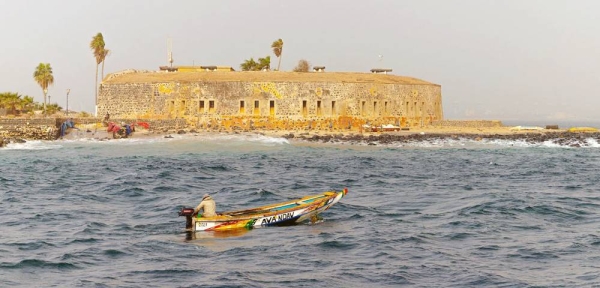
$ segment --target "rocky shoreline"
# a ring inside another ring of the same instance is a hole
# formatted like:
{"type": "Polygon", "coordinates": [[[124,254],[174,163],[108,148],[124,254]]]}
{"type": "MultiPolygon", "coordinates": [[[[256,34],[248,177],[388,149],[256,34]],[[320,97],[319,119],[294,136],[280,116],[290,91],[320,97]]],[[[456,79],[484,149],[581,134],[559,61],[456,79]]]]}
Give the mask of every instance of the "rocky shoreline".
{"type": "MultiPolygon", "coordinates": [[[[259,134],[274,137],[281,137],[289,140],[319,143],[332,143],[364,145],[386,145],[418,143],[432,143],[449,140],[494,141],[494,140],[521,141],[529,144],[550,143],[566,147],[584,147],[589,146],[588,139],[593,139],[600,143],[600,132],[569,132],[565,130],[545,130],[532,132],[512,131],[507,127],[492,129],[472,129],[468,128],[454,129],[442,129],[430,127],[414,131],[390,132],[369,132],[347,131],[343,132],[333,131],[271,131],[265,130],[243,131],[218,131],[187,129],[146,130],[134,133],[133,137],[157,137],[172,138],[171,134],[223,133],[246,133],[259,134]]],[[[57,140],[57,131],[55,127],[35,126],[0,131],[0,148],[13,143],[24,143],[30,140],[57,140]]],[[[97,135],[98,130],[90,137],[102,140],[110,140],[107,134],[103,136],[97,135]]],[[[89,129],[83,133],[92,133],[89,129]]]]}
{"type": "Polygon", "coordinates": [[[387,133],[366,135],[356,134],[339,134],[311,135],[308,133],[302,133],[298,135],[291,133],[282,135],[283,138],[322,143],[344,143],[374,145],[406,144],[411,143],[426,142],[430,143],[447,140],[470,140],[474,141],[495,140],[518,141],[523,141],[529,144],[544,143],[551,143],[562,146],[575,147],[583,147],[588,146],[587,139],[594,139],[600,144],[600,132],[588,133],[558,132],[499,134],[477,133],[422,133],[399,134],[387,133]]]}
{"type": "Polygon", "coordinates": [[[0,148],[4,147],[9,144],[16,143],[24,143],[30,140],[56,140],[56,128],[52,127],[19,127],[13,129],[0,131],[0,148]]]}

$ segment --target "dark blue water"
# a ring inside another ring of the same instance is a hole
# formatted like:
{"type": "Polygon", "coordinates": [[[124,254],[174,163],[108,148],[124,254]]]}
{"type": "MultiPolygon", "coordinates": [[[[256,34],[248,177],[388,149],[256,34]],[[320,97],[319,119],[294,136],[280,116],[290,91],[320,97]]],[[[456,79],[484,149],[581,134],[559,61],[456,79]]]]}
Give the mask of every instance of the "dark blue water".
{"type": "Polygon", "coordinates": [[[486,143],[454,142],[398,147],[310,144],[260,136],[201,135],[169,139],[134,139],[99,142],[85,140],[12,144],[0,152],[0,287],[7,287],[439,287],[588,287],[600,284],[600,150],[597,143],[585,149],[538,145],[525,146],[493,141],[486,143]],[[348,187],[349,194],[324,214],[320,223],[219,234],[204,232],[189,235],[184,232],[185,220],[176,216],[181,206],[195,206],[203,193],[211,193],[217,202],[218,210],[242,209],[348,187]]]}

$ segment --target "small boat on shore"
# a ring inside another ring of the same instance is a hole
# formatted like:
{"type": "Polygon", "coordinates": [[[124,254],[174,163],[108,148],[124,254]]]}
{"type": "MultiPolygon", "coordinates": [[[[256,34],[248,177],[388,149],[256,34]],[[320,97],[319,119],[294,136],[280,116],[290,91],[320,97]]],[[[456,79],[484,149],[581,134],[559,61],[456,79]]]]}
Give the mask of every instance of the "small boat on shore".
{"type": "Polygon", "coordinates": [[[328,209],[346,195],[348,191],[346,188],[341,191],[329,191],[316,195],[308,196],[298,199],[250,209],[225,212],[212,217],[199,217],[193,214],[195,209],[183,207],[178,214],[186,217],[186,229],[189,231],[221,231],[244,228],[249,229],[270,226],[287,226],[301,223],[309,220],[315,221],[320,213],[328,209]]]}

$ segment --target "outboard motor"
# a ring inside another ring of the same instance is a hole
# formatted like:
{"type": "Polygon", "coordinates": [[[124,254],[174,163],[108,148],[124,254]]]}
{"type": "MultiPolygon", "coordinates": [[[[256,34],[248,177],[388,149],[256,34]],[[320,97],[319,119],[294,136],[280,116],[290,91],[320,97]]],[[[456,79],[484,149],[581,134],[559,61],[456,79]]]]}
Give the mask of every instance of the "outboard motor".
{"type": "Polygon", "coordinates": [[[180,216],[185,216],[186,218],[186,229],[192,230],[190,229],[194,228],[192,226],[192,219],[194,212],[194,208],[184,207],[180,210],[179,215],[180,216]]]}

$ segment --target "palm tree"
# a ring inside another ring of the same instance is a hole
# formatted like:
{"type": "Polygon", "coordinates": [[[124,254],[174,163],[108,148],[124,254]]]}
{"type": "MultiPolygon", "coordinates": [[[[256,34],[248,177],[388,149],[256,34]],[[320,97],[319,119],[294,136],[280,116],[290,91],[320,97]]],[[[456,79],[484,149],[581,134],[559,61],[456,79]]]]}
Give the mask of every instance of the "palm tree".
{"type": "Polygon", "coordinates": [[[90,43],[90,48],[92,51],[96,61],[96,65],[95,86],[95,102],[96,108],[97,110],[97,106],[98,80],[98,72],[99,64],[103,62],[103,57],[105,57],[105,44],[102,33],[97,33],[92,39],[90,43]]]}
{"type": "Polygon", "coordinates": [[[265,58],[258,58],[258,62],[256,61],[252,58],[246,60],[241,64],[240,65],[241,70],[244,71],[260,71],[264,69],[270,69],[270,56],[266,56],[265,58]]]}
{"type": "Polygon", "coordinates": [[[44,111],[44,115],[46,115],[46,105],[47,91],[48,87],[54,83],[54,79],[51,67],[49,63],[40,63],[36,68],[34,75],[34,80],[39,84],[43,91],[44,97],[44,105],[43,107],[44,111]]]}
{"type": "Polygon", "coordinates": [[[279,58],[278,61],[277,71],[281,70],[280,69],[281,60],[281,56],[283,48],[283,40],[280,38],[272,43],[271,47],[273,50],[274,55],[279,58]]]}
{"type": "Polygon", "coordinates": [[[62,111],[62,107],[60,106],[56,103],[51,103],[53,104],[49,104],[47,109],[48,109],[49,114],[54,114],[60,111],[62,111]]]}
{"type": "Polygon", "coordinates": [[[7,93],[5,98],[6,108],[10,108],[12,113],[10,114],[16,115],[16,111],[18,107],[20,111],[20,104],[22,100],[20,95],[17,93],[7,93]]]}
{"type": "Polygon", "coordinates": [[[265,58],[258,58],[258,65],[257,70],[261,70],[265,69],[270,70],[270,56],[266,56],[265,58]]]}
{"type": "Polygon", "coordinates": [[[33,98],[30,96],[24,96],[22,100],[20,105],[22,109],[28,112],[31,111],[35,104],[33,98]]]}
{"type": "Polygon", "coordinates": [[[13,94],[17,94],[16,93],[6,92],[2,93],[0,93],[0,108],[6,109],[10,107],[10,100],[13,94]]]}
{"type": "Polygon", "coordinates": [[[249,58],[251,59],[246,60],[241,64],[240,65],[241,70],[244,71],[255,71],[256,68],[258,64],[253,58],[249,58]]]}
{"type": "Polygon", "coordinates": [[[101,69],[101,78],[103,81],[104,77],[104,70],[105,60],[108,55],[110,55],[110,52],[112,52],[108,49],[104,49],[104,47],[101,53],[102,68],[101,69]]]}
{"type": "Polygon", "coordinates": [[[3,92],[5,93],[0,93],[0,108],[6,108],[7,104],[6,105],[7,99],[10,97],[7,95],[11,92],[3,92]]]}

